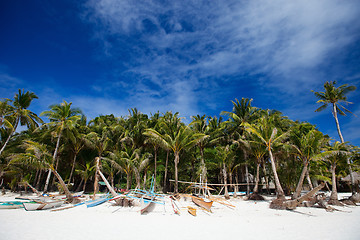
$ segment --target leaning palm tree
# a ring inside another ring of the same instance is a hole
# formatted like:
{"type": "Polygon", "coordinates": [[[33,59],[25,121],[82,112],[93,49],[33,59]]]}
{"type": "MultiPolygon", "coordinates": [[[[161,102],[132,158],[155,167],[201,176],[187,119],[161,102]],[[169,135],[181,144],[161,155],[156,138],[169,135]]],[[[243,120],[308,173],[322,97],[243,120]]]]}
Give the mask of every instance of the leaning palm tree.
{"type": "MultiPolygon", "coordinates": [[[[45,111],[40,114],[41,116],[45,116],[49,118],[50,122],[43,125],[44,126],[49,126],[57,136],[57,140],[55,149],[53,155],[53,162],[55,162],[60,144],[60,142],[62,135],[65,130],[70,130],[74,129],[77,123],[81,118],[82,114],[81,110],[77,108],[71,108],[72,102],[68,103],[65,101],[60,104],[51,105],[49,110],[45,111]]],[[[51,169],[48,174],[44,189],[44,192],[46,192],[48,187],[51,175],[51,169]]]]}
{"type": "Polygon", "coordinates": [[[262,118],[255,124],[244,123],[245,130],[249,133],[253,135],[254,139],[257,143],[262,145],[267,148],[267,151],[269,155],[274,177],[277,193],[277,197],[280,199],[284,199],[285,195],[283,190],[278,176],[274,158],[272,150],[276,145],[281,145],[283,140],[287,137],[288,133],[287,132],[283,133],[279,132],[277,128],[273,126],[271,116],[267,116],[262,118]]]}
{"type": "MultiPolygon", "coordinates": [[[[319,108],[314,111],[317,112],[324,110],[330,103],[332,106],[332,113],[335,119],[337,129],[341,142],[344,143],[344,139],[341,132],[337,114],[338,113],[343,116],[346,116],[345,112],[352,113],[339,103],[352,104],[352,103],[347,101],[347,97],[346,94],[357,89],[355,86],[348,86],[348,84],[344,84],[338,87],[335,87],[337,81],[327,81],[324,85],[325,92],[318,92],[312,91],[319,100],[316,102],[323,104],[319,108]]],[[[354,195],[356,192],[355,183],[351,166],[349,158],[347,160],[347,164],[349,169],[352,188],[352,194],[354,195]]]]}
{"type": "Polygon", "coordinates": [[[32,92],[26,91],[28,92],[21,91],[19,88],[19,92],[14,96],[13,105],[13,107],[8,108],[8,116],[14,120],[13,126],[5,142],[0,150],[0,155],[1,155],[9,141],[12,136],[16,130],[19,124],[22,126],[26,125],[28,128],[33,129],[38,127],[38,123],[43,123],[43,121],[34,113],[28,109],[33,99],[39,98],[32,92]]]}
{"type": "MultiPolygon", "coordinates": [[[[165,149],[170,149],[174,152],[175,174],[175,193],[178,193],[178,164],[180,160],[180,154],[182,151],[186,151],[190,149],[205,138],[208,136],[200,133],[195,133],[187,126],[180,126],[177,130],[172,132],[166,131],[166,134],[161,134],[153,129],[146,129],[144,135],[153,137],[157,139],[163,143],[161,144],[167,148],[165,149]]],[[[169,130],[165,123],[162,124],[165,124],[165,129],[169,130]]]]}
{"type": "Polygon", "coordinates": [[[18,163],[22,164],[31,165],[37,168],[45,169],[49,169],[49,171],[52,171],[58,180],[66,195],[68,201],[73,201],[73,197],[71,194],[62,178],[55,169],[53,160],[49,151],[48,150],[46,145],[37,142],[31,141],[25,141],[24,145],[25,149],[25,153],[21,153],[15,154],[11,156],[11,160],[9,164],[18,163]]]}

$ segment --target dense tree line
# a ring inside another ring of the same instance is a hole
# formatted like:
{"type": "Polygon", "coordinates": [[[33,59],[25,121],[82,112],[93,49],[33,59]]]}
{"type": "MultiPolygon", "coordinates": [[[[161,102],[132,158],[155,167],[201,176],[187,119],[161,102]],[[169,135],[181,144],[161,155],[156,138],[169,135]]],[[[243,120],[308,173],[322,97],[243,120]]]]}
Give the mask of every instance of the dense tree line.
{"type": "MultiPolygon", "coordinates": [[[[262,109],[252,106],[252,99],[243,98],[233,101],[233,110],[214,117],[202,115],[193,116],[189,124],[184,123],[178,113],[167,112],[148,115],[140,112],[136,109],[130,109],[128,116],[116,117],[112,115],[99,116],[91,120],[87,120],[80,110],[65,101],[51,106],[49,110],[42,112],[39,116],[28,109],[32,101],[38,97],[34,93],[19,90],[13,99],[3,99],[0,103],[1,148],[0,153],[0,180],[3,187],[19,190],[24,183],[44,192],[58,188],[70,195],[69,190],[97,191],[99,180],[95,165],[95,159],[100,159],[100,168],[113,187],[120,189],[143,188],[148,187],[151,177],[155,178],[157,191],[188,192],[188,185],[179,185],[178,180],[214,183],[223,183],[225,197],[229,197],[229,191],[239,192],[239,186],[248,192],[270,191],[270,182],[275,184],[276,194],[280,199],[289,194],[294,198],[299,197],[304,184],[311,189],[321,181],[327,181],[332,187],[331,200],[337,201],[337,182],[339,178],[359,169],[359,148],[346,143],[341,134],[337,113],[344,115],[347,110],[339,103],[347,102],[346,95],[356,87],[344,85],[336,87],[336,82],[325,82],[323,92],[314,92],[322,105],[317,111],[323,110],[329,103],[332,107],[332,112],[335,119],[341,142],[334,141],[310,123],[291,120],[278,111],[262,109]],[[27,125],[27,130],[19,133],[15,131],[19,125],[27,125]],[[49,123],[44,123],[40,116],[46,117],[49,123]]],[[[358,184],[352,179],[352,192],[356,193],[358,184]]]]}

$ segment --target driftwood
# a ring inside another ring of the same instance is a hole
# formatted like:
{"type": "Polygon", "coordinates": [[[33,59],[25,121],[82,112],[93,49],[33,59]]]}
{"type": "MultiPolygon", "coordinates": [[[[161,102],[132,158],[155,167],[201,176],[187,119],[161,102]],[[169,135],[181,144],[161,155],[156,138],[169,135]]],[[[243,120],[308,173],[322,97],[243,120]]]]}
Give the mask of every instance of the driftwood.
{"type": "Polygon", "coordinates": [[[301,203],[307,200],[310,200],[316,193],[317,192],[322,189],[325,185],[323,182],[322,184],[321,184],[304,195],[300,197],[293,200],[288,200],[276,199],[270,203],[270,208],[275,209],[279,209],[283,210],[287,209],[288,210],[292,210],[301,205],[301,203]]]}

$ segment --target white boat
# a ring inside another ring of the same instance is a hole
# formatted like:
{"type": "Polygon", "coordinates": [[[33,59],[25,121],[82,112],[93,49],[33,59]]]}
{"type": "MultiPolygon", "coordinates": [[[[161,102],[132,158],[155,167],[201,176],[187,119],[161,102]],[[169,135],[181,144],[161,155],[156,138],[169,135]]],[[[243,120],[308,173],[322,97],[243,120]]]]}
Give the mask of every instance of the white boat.
{"type": "Polygon", "coordinates": [[[54,200],[56,201],[38,202],[31,202],[23,203],[25,210],[29,211],[40,210],[44,210],[59,207],[65,202],[61,200],[54,200]]]}

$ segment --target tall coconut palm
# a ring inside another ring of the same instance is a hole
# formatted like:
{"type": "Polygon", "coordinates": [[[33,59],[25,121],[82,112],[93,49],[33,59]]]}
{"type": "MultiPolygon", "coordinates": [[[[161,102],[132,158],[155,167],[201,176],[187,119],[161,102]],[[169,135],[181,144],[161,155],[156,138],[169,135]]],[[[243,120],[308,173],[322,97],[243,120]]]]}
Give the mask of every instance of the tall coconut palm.
{"type": "Polygon", "coordinates": [[[13,163],[18,163],[32,165],[44,169],[48,169],[54,173],[65,193],[68,201],[72,201],[73,197],[67,187],[61,176],[59,174],[55,169],[53,160],[52,160],[50,152],[48,150],[46,145],[37,142],[31,141],[26,141],[24,144],[25,149],[25,153],[14,154],[11,158],[10,164],[13,163]]]}
{"type": "MultiPolygon", "coordinates": [[[[57,136],[57,140],[55,149],[53,155],[53,162],[55,163],[60,144],[60,142],[62,135],[65,130],[70,130],[74,129],[77,123],[81,118],[82,114],[81,110],[77,108],[71,108],[72,102],[68,103],[65,101],[62,103],[49,106],[51,110],[44,111],[39,115],[49,117],[50,122],[43,125],[48,126],[53,129],[53,133],[57,136]]],[[[51,175],[51,169],[48,174],[44,189],[44,192],[46,192],[48,187],[51,175]]]]}
{"type": "MultiPolygon", "coordinates": [[[[355,86],[348,86],[348,84],[344,84],[338,87],[335,87],[337,81],[327,81],[324,85],[325,92],[318,92],[312,91],[319,100],[316,102],[323,104],[319,108],[314,111],[317,112],[321,111],[327,108],[328,104],[331,104],[332,108],[332,113],[334,117],[339,137],[342,143],[344,143],[344,139],[341,132],[339,123],[337,113],[344,116],[346,115],[345,112],[352,113],[339,103],[352,104],[352,103],[347,101],[347,96],[345,95],[357,89],[355,86]]],[[[349,169],[351,181],[352,189],[353,196],[356,192],[355,183],[351,166],[349,158],[347,160],[347,164],[349,169]]]]}
{"type": "Polygon", "coordinates": [[[34,113],[29,110],[30,105],[33,100],[38,98],[35,93],[27,91],[28,92],[21,91],[19,88],[19,92],[14,96],[14,100],[12,101],[13,107],[8,108],[8,116],[14,120],[13,127],[9,129],[11,130],[5,142],[0,150],[0,155],[1,155],[9,141],[12,136],[16,130],[19,124],[22,126],[26,125],[28,128],[33,129],[38,127],[38,123],[43,123],[42,119],[40,118],[34,113]]]}
{"type": "Polygon", "coordinates": [[[281,145],[283,140],[287,137],[288,133],[287,132],[283,133],[279,132],[277,128],[273,126],[271,116],[266,116],[268,117],[263,117],[255,124],[244,123],[245,130],[249,133],[253,135],[254,139],[258,142],[258,144],[264,145],[267,149],[270,159],[270,161],[273,172],[277,194],[278,199],[284,199],[285,195],[283,190],[278,176],[272,149],[277,145],[281,145]]]}
{"type": "MultiPolygon", "coordinates": [[[[180,126],[176,131],[172,132],[166,131],[166,134],[161,134],[153,129],[146,129],[144,135],[150,136],[156,138],[161,141],[163,146],[167,148],[172,150],[174,154],[175,174],[175,193],[178,193],[178,164],[180,160],[180,154],[182,151],[186,151],[190,149],[195,146],[198,142],[202,141],[207,136],[203,134],[198,133],[194,133],[188,126],[180,126]]],[[[169,130],[169,126],[166,126],[166,123],[163,123],[165,128],[169,130]]]]}

